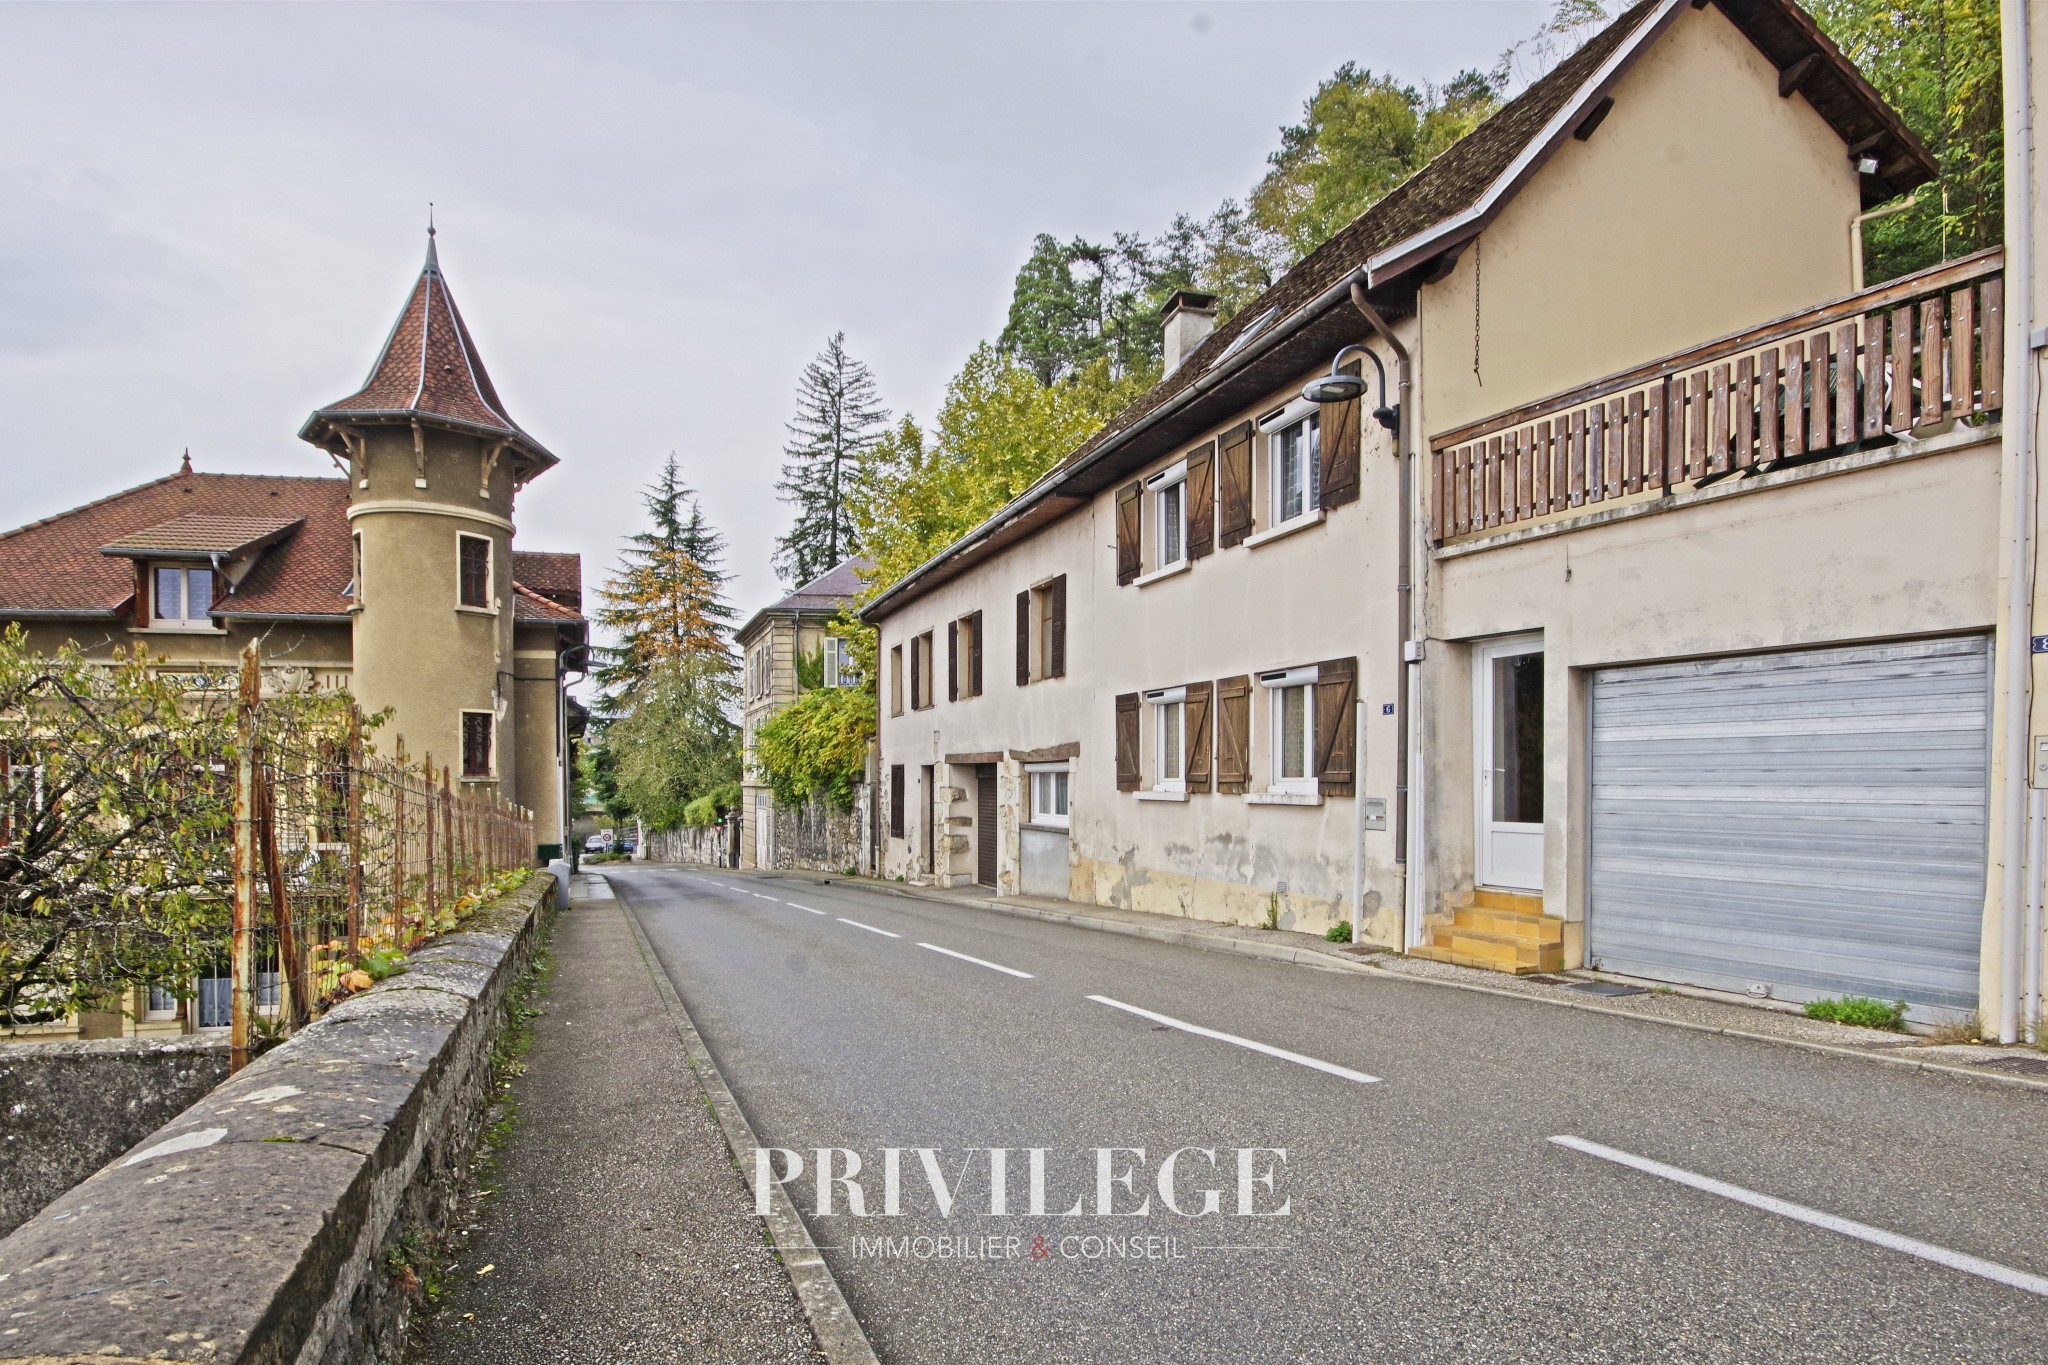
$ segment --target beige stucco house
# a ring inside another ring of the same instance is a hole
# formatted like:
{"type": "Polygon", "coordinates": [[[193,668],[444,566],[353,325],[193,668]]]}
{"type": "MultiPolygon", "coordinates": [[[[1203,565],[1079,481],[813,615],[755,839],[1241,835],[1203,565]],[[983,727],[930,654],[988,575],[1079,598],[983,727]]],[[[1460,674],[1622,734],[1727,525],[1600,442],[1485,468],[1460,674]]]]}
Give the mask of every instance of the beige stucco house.
{"type": "Polygon", "coordinates": [[[742,654],[743,795],[739,866],[768,868],[813,865],[839,870],[849,865],[849,850],[858,850],[858,829],[821,808],[807,812],[785,811],[778,821],[773,795],[759,768],[756,741],[759,727],[772,713],[796,699],[804,687],[799,675],[816,669],[817,686],[852,686],[859,680],[846,640],[831,628],[861,588],[859,572],[867,562],[852,557],[753,615],[733,637],[742,654]]]}
{"type": "MultiPolygon", "coordinates": [[[[231,668],[248,643],[260,646],[266,690],[348,689],[367,710],[393,712],[381,733],[452,769],[463,787],[498,794],[534,812],[538,859],[560,854],[567,806],[571,674],[582,669],[586,637],[579,555],[514,549],[516,494],[557,460],[507,415],[451,297],[430,238],[427,262],[361,390],[312,414],[299,434],[330,457],[341,477],[243,475],[196,471],[189,456],[174,473],[0,535],[0,626],[19,622],[39,649],[71,642],[91,656],[141,646],[173,668],[231,668]]],[[[168,992],[138,992],[124,1009],[33,1030],[79,1036],[182,1031],[214,1023],[205,982],[196,997],[181,1002],[168,992]]]]}
{"type": "Polygon", "coordinates": [[[1581,967],[1790,1001],[1845,993],[1907,999],[1918,1017],[2002,1007],[2010,894],[2002,891],[2005,705],[1993,679],[2029,631],[2004,613],[2012,479],[2000,424],[2012,355],[1996,250],[1867,290],[1859,278],[1859,215],[1933,178],[1931,157],[1802,11],[1786,0],[1646,0],[1349,226],[1219,329],[1210,299],[1183,293],[1168,308],[1165,379],[1034,487],[865,609],[880,631],[884,874],[1208,918],[1319,931],[1344,920],[1369,944],[1514,971],[1581,967]]]}

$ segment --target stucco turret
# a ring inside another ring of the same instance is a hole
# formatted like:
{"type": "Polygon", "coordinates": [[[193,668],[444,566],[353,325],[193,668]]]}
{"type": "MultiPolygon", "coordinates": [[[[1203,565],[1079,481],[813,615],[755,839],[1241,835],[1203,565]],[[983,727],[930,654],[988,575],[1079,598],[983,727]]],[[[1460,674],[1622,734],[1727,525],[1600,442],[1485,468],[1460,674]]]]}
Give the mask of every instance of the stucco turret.
{"type": "Polygon", "coordinates": [[[515,763],[513,519],[516,491],[557,461],[507,415],[446,286],[431,233],[425,266],[362,389],[313,413],[299,434],[345,463],[350,489],[349,519],[356,556],[353,588],[354,692],[366,709],[393,711],[385,735],[403,737],[409,752],[451,765],[463,780],[522,798],[515,763]]]}

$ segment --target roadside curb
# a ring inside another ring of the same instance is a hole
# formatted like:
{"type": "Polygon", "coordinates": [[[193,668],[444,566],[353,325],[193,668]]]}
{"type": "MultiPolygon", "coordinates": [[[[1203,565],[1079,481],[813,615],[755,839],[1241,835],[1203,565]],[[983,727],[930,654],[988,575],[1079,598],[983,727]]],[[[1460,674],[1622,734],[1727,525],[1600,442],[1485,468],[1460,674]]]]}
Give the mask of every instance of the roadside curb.
{"type": "MultiPolygon", "coordinates": [[[[765,1220],[773,1247],[792,1284],[822,1352],[831,1365],[880,1365],[879,1359],[803,1221],[781,1186],[769,1183],[770,1211],[765,1220]]],[[[631,930],[638,949],[675,1028],[684,1041],[686,1054],[721,1128],[744,1182],[759,1197],[753,1174],[753,1154],[761,1145],[659,961],[629,899],[600,874],[595,874],[611,889],[615,903],[631,930]]]]}
{"type": "Polygon", "coordinates": [[[1015,903],[1006,904],[996,898],[952,895],[940,890],[840,876],[833,879],[885,888],[901,896],[1192,947],[1200,950],[1245,956],[1513,999],[1689,1031],[1716,1035],[2048,1093],[2048,1080],[2000,1073],[1976,1067],[1926,1060],[1634,1012],[1601,1005],[1392,970],[1366,962],[1352,962],[1313,950],[1243,940],[1167,925],[1141,925],[1015,903]]]}

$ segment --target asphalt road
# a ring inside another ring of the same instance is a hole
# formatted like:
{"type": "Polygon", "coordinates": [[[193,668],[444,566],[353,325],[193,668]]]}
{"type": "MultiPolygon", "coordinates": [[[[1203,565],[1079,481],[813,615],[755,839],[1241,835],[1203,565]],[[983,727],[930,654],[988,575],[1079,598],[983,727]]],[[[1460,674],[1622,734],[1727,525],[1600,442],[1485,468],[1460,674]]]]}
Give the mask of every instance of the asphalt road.
{"type": "Polygon", "coordinates": [[[810,1171],[788,1186],[884,1361],[1829,1360],[2048,1360],[2048,1192],[2041,1146],[2048,1106],[2041,1094],[1405,981],[1269,963],[995,914],[841,881],[638,866],[607,874],[646,932],[763,1144],[801,1151],[812,1167],[821,1146],[860,1152],[868,1217],[818,1216],[810,1171]],[[916,1153],[901,1156],[901,1215],[882,1217],[885,1148],[935,1148],[959,1202],[942,1218],[916,1153]],[[1285,1148],[1286,1165],[1251,1203],[1286,1215],[1241,1217],[1233,1148],[1285,1148]],[[1218,1214],[1180,1217],[1162,1208],[1155,1180],[1165,1153],[1216,1148],[1221,1171],[1185,1156],[1174,1188],[1190,1214],[1219,1188],[1218,1214]],[[1097,1216],[1096,1147],[1145,1148],[1127,1191],[1112,1187],[1111,1216],[1097,1216]],[[944,1258],[935,1239],[890,1256],[869,1239],[958,1238],[987,1259],[944,1258]],[[1005,1216],[990,1216],[989,1161],[985,1148],[1009,1148],[1005,1216]],[[1044,1214],[1028,1213],[1028,1148],[1048,1148],[1044,1214]],[[1661,1173],[1552,1141],[1560,1136],[1663,1165],[1661,1173]]]}

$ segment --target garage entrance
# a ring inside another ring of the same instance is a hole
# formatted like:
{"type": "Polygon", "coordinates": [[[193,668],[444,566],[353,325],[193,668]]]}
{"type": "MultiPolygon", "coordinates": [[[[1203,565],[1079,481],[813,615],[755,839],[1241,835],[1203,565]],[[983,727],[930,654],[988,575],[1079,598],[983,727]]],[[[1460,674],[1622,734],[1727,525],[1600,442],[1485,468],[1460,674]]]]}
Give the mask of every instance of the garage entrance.
{"type": "Polygon", "coordinates": [[[1799,1001],[1844,993],[1905,1001],[1921,1010],[1975,1007],[1985,878],[1989,765],[1990,640],[1971,638],[1761,654],[1727,659],[1599,670],[1592,687],[1588,953],[1593,965],[1609,971],[1799,1001]]]}

